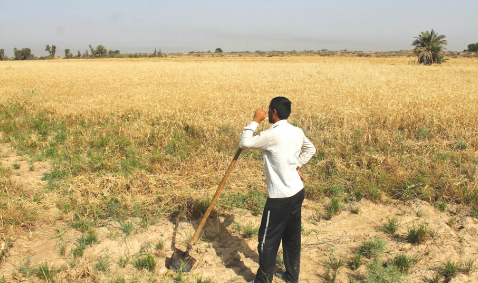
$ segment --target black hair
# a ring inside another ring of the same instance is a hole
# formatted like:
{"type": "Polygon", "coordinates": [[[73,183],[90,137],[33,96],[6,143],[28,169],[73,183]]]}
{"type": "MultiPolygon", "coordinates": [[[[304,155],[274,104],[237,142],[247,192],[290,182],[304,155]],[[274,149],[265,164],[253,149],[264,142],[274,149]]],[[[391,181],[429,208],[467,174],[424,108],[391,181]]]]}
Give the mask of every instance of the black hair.
{"type": "Polygon", "coordinates": [[[270,105],[271,110],[276,110],[278,115],[279,119],[283,120],[288,118],[291,112],[291,101],[285,97],[276,97],[271,100],[270,105]]]}

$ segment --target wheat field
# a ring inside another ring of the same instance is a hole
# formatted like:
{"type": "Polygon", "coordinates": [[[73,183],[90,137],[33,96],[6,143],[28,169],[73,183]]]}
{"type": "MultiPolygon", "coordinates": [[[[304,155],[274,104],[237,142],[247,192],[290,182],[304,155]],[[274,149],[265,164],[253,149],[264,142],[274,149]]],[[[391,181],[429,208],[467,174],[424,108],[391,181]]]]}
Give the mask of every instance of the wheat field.
{"type": "Polygon", "coordinates": [[[288,96],[294,103],[294,121],[308,127],[312,121],[321,121],[328,126],[345,130],[370,127],[370,119],[380,123],[383,129],[413,129],[429,123],[441,124],[449,130],[472,129],[476,115],[477,63],[475,59],[453,59],[446,64],[429,67],[408,65],[410,58],[371,59],[361,58],[282,57],[282,58],[175,59],[63,60],[53,61],[1,62],[1,102],[21,101],[27,98],[37,109],[52,113],[56,116],[80,115],[98,118],[109,114],[122,115],[138,111],[146,118],[171,115],[199,126],[209,127],[228,123],[239,130],[249,119],[250,114],[256,107],[266,107],[272,96],[288,96]],[[450,128],[449,123],[454,123],[457,128],[450,128]]]}
{"type": "MultiPolygon", "coordinates": [[[[425,66],[411,64],[411,58],[275,57],[269,58],[172,58],[29,61],[0,61],[0,139],[21,154],[35,161],[51,162],[51,172],[44,175],[45,188],[30,189],[11,180],[15,169],[2,167],[1,233],[4,239],[16,231],[51,221],[51,208],[58,209],[62,219],[74,223],[79,220],[96,222],[114,217],[140,217],[148,221],[160,215],[175,215],[179,212],[193,218],[200,214],[230,162],[238,144],[241,129],[248,124],[257,108],[267,109],[269,101],[276,96],[287,96],[292,102],[292,112],[289,122],[301,127],[317,148],[317,154],[303,170],[307,178],[306,195],[312,201],[324,197],[360,194],[374,202],[420,198],[433,204],[445,202],[464,205],[472,211],[478,211],[478,61],[474,59],[452,59],[441,65],[425,66]],[[33,201],[42,194],[41,201],[33,201]]],[[[261,191],[260,195],[240,204],[251,210],[260,209],[265,190],[260,152],[246,151],[229,179],[227,196],[246,196],[251,191],[261,191]]],[[[219,200],[219,210],[233,204],[219,200]]],[[[270,126],[263,123],[259,129],[266,129],[270,126]]]]}
{"type": "MultiPolygon", "coordinates": [[[[319,150],[308,169],[312,177],[311,186],[318,191],[329,184],[340,183],[347,190],[362,190],[367,194],[372,186],[400,199],[403,190],[413,185],[413,194],[432,201],[444,197],[451,201],[465,201],[476,204],[478,198],[460,195],[458,191],[476,192],[476,164],[478,101],[478,62],[473,59],[453,59],[445,64],[430,67],[410,65],[410,58],[360,58],[282,57],[276,58],[139,59],[69,60],[13,62],[0,62],[1,105],[4,111],[14,106],[23,110],[14,117],[2,120],[2,139],[21,148],[35,149],[30,155],[53,148],[51,140],[54,135],[67,134],[54,148],[59,155],[76,151],[80,168],[73,175],[67,164],[57,161],[59,170],[69,170],[68,177],[75,179],[124,171],[119,163],[128,155],[133,155],[137,162],[123,177],[138,171],[176,174],[185,188],[194,187],[201,175],[207,184],[217,179],[237,146],[240,131],[250,120],[255,109],[268,107],[269,100],[276,96],[286,96],[294,103],[290,122],[303,128],[319,150]],[[21,123],[34,123],[36,114],[48,129],[50,122],[64,127],[39,135],[41,126],[25,125],[23,138],[14,137],[21,123]],[[91,150],[102,151],[103,165],[95,167],[91,150]],[[380,174],[387,174],[387,180],[380,183],[380,174]]],[[[260,172],[260,162],[253,158],[252,162],[240,163],[241,172],[260,172]]],[[[249,183],[260,184],[262,179],[253,175],[238,178],[244,187],[249,183]]],[[[270,127],[263,122],[262,129],[270,127]]]]}

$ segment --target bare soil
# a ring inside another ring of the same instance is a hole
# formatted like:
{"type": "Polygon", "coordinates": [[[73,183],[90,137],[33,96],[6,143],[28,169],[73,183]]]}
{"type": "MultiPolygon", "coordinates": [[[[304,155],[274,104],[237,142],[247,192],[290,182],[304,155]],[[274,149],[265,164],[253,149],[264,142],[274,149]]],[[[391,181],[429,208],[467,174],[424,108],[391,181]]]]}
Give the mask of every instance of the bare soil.
{"type": "MultiPolygon", "coordinates": [[[[359,245],[365,240],[376,238],[383,239],[387,244],[381,258],[385,260],[401,253],[416,257],[418,261],[407,276],[410,282],[423,282],[425,278],[431,278],[435,271],[447,261],[455,262],[472,260],[478,258],[478,220],[468,216],[462,207],[452,204],[443,213],[426,202],[417,200],[406,202],[383,200],[378,204],[364,199],[357,203],[359,214],[350,213],[351,204],[345,204],[341,213],[328,220],[319,217],[330,200],[324,199],[320,201],[305,200],[302,214],[303,220],[301,282],[327,282],[326,263],[331,252],[345,260],[346,265],[339,269],[336,282],[349,282],[350,275],[356,279],[364,278],[367,270],[365,266],[353,271],[347,264],[359,245]],[[421,245],[409,244],[405,239],[408,228],[426,222],[436,235],[421,245]],[[385,234],[380,228],[389,217],[399,218],[400,227],[394,236],[385,234]]],[[[35,267],[45,262],[59,271],[55,277],[58,282],[109,282],[123,275],[127,283],[131,280],[138,282],[156,280],[160,282],[178,280],[179,276],[166,268],[166,260],[172,255],[174,246],[184,250],[199,221],[182,219],[177,222],[162,217],[152,225],[141,227],[140,219],[130,219],[136,229],[128,236],[122,231],[119,222],[112,221],[96,228],[99,242],[86,248],[82,257],[75,261],[71,253],[82,233],[70,227],[57,211],[50,215],[52,221],[39,225],[35,229],[13,236],[13,244],[0,267],[0,276],[4,276],[6,282],[45,282],[34,275],[22,274],[30,267],[35,267]],[[140,252],[151,252],[157,261],[155,271],[137,270],[133,265],[140,252]],[[98,261],[101,257],[107,264],[107,271],[98,271],[98,261]],[[128,262],[125,267],[120,267],[120,258],[128,262]],[[65,255],[59,254],[64,247],[65,255]]],[[[248,210],[234,209],[230,211],[217,211],[207,222],[201,240],[194,246],[191,255],[198,260],[192,271],[184,276],[191,279],[209,279],[213,282],[243,282],[252,280],[258,267],[257,236],[246,238],[239,226],[259,227],[261,215],[253,216],[248,210]]],[[[15,156],[13,148],[2,146],[0,156],[2,166],[20,165],[18,169],[12,169],[14,180],[28,185],[35,191],[46,184],[41,180],[43,174],[50,170],[48,163],[31,163],[27,157],[15,156]]],[[[478,282],[478,271],[468,275],[460,274],[450,282],[478,282]]]]}

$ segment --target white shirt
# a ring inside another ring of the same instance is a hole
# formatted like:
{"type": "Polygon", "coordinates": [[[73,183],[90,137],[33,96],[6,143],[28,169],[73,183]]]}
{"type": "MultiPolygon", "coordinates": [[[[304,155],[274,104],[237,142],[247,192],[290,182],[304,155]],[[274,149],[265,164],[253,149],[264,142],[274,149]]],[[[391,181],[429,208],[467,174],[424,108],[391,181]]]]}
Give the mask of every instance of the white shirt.
{"type": "Polygon", "coordinates": [[[285,120],[280,120],[272,125],[268,130],[263,131],[258,135],[254,136],[254,133],[258,126],[257,122],[252,121],[244,128],[239,145],[243,149],[262,149],[267,182],[268,192],[270,198],[283,198],[292,196],[302,190],[304,186],[296,169],[300,166],[301,167],[309,161],[316,151],[315,147],[305,136],[301,129],[290,124],[285,120]]]}

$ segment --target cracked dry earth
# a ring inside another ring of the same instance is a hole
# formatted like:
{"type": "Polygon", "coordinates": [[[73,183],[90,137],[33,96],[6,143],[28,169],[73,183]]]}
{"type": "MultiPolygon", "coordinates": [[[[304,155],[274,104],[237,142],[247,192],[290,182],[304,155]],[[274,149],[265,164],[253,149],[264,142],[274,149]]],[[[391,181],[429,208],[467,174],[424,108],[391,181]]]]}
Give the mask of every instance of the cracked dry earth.
{"type": "MultiPolygon", "coordinates": [[[[318,214],[330,202],[326,199],[319,201],[305,200],[302,214],[303,218],[301,282],[327,282],[326,263],[331,253],[348,263],[357,248],[364,240],[379,238],[385,241],[387,245],[381,257],[384,261],[401,253],[416,257],[418,261],[406,276],[409,282],[424,282],[424,278],[431,278],[435,271],[447,261],[466,261],[478,258],[478,220],[461,213],[458,206],[451,206],[443,213],[428,203],[417,200],[408,202],[386,201],[379,204],[364,200],[358,202],[359,214],[350,213],[350,204],[345,205],[341,213],[330,220],[319,219],[318,214]],[[435,232],[435,237],[419,245],[412,245],[404,240],[409,226],[426,222],[435,232]],[[398,217],[400,225],[395,236],[386,235],[380,228],[388,217],[398,217]]],[[[99,242],[86,248],[83,256],[75,262],[70,252],[82,233],[69,227],[56,209],[48,208],[54,220],[37,226],[30,231],[14,235],[13,244],[0,267],[0,276],[4,276],[6,282],[46,282],[34,275],[22,274],[21,267],[29,266],[34,267],[46,262],[57,269],[55,282],[112,282],[116,278],[125,278],[125,282],[167,282],[179,277],[165,267],[167,258],[173,253],[173,245],[184,250],[199,221],[180,220],[176,223],[160,217],[153,225],[141,227],[139,219],[130,219],[135,229],[128,237],[122,231],[119,223],[112,221],[100,227],[96,227],[99,242]],[[135,269],[133,262],[141,251],[151,251],[156,260],[156,267],[153,272],[135,269]],[[97,270],[99,258],[105,258],[108,266],[106,271],[97,270]],[[119,263],[121,258],[127,263],[122,268],[119,263]],[[62,248],[66,251],[62,256],[60,252],[62,248]]],[[[192,282],[198,279],[209,279],[213,282],[244,282],[252,279],[258,266],[257,235],[247,239],[236,227],[250,225],[259,226],[261,216],[253,216],[248,210],[235,209],[212,214],[205,227],[204,233],[190,254],[198,260],[192,271],[184,276],[192,282]]],[[[20,169],[14,170],[13,177],[16,181],[25,183],[33,190],[41,189],[44,184],[41,180],[42,175],[50,169],[47,163],[33,164],[35,170],[29,171],[30,162],[26,157],[16,156],[11,148],[2,147],[1,166],[10,166],[14,163],[20,164],[20,169]]],[[[368,270],[364,265],[353,271],[347,264],[338,270],[337,282],[348,282],[351,275],[358,283],[368,270]]],[[[469,275],[459,274],[450,282],[478,282],[478,271],[469,275]]]]}

